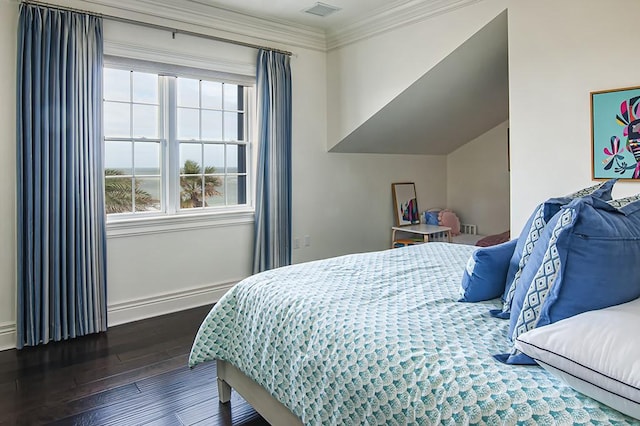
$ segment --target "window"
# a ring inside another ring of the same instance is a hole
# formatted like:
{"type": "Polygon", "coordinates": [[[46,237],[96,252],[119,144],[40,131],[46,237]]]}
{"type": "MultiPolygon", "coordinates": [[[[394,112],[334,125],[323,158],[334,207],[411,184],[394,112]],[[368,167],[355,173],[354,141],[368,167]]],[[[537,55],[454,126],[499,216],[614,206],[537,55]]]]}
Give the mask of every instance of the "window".
{"type": "Polygon", "coordinates": [[[229,82],[195,78],[188,76],[169,76],[141,71],[106,67],[104,71],[104,94],[105,210],[110,217],[173,214],[185,212],[225,210],[230,207],[247,205],[248,162],[247,155],[249,142],[247,136],[247,87],[229,82]]]}

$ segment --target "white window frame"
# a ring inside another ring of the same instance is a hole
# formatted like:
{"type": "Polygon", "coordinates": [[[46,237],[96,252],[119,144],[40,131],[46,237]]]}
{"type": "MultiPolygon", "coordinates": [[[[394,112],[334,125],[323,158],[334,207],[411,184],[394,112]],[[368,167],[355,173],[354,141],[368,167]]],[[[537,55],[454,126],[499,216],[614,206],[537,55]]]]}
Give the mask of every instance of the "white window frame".
{"type": "MultiPolygon", "coordinates": [[[[161,78],[159,91],[162,114],[160,118],[161,160],[161,189],[166,211],[113,214],[107,215],[106,225],[108,237],[128,236],[152,233],[157,233],[249,223],[254,223],[255,195],[254,187],[256,167],[254,155],[256,120],[255,91],[255,78],[251,77],[151,62],[107,56],[103,67],[132,71],[156,73],[160,76],[189,78],[241,85],[245,87],[244,112],[244,141],[230,143],[246,146],[246,204],[188,209],[180,209],[179,184],[180,167],[179,162],[179,142],[176,137],[177,99],[175,99],[177,78],[161,78]],[[174,125],[168,125],[171,119],[174,125]],[[170,90],[169,85],[175,86],[170,90]]],[[[230,142],[224,141],[225,145],[230,142]]]]}

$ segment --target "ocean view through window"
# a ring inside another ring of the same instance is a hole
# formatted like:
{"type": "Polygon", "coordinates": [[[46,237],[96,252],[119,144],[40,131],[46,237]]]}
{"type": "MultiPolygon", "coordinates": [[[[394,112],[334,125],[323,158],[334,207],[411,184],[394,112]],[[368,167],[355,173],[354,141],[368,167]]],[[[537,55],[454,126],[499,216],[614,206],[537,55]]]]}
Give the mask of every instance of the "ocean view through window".
{"type": "Polygon", "coordinates": [[[248,133],[247,87],[237,83],[198,78],[188,75],[165,75],[149,71],[105,66],[104,71],[104,150],[105,208],[108,218],[115,218],[164,216],[189,212],[221,211],[248,204],[248,133]]]}

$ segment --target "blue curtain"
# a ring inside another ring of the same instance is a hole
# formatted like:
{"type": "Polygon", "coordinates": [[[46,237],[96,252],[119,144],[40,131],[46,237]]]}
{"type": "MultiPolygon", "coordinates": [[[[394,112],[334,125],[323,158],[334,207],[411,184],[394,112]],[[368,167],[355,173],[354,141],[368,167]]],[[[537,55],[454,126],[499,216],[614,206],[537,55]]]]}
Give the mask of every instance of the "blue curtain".
{"type": "Polygon", "coordinates": [[[22,4],[19,18],[17,72],[17,229],[18,248],[17,319],[18,348],[66,339],[106,330],[106,245],[102,171],[102,78],[103,56],[102,20],[94,16],[22,4]]]}
{"type": "Polygon", "coordinates": [[[291,74],[288,56],[273,51],[259,50],[257,64],[257,103],[258,125],[258,157],[256,199],[254,257],[253,273],[291,264],[291,102],[291,74]]]}

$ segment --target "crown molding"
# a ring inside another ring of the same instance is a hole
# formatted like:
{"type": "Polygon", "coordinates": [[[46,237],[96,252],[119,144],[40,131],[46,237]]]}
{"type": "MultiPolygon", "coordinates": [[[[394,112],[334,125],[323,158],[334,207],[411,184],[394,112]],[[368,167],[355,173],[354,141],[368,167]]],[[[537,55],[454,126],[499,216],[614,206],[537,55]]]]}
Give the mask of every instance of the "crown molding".
{"type": "MultiPolygon", "coordinates": [[[[157,23],[157,19],[169,21],[175,28],[256,44],[273,43],[278,44],[274,48],[300,47],[320,51],[332,50],[397,28],[401,26],[412,24],[477,3],[484,0],[399,0],[365,14],[362,19],[347,25],[325,31],[321,29],[288,21],[261,17],[217,7],[204,0],[92,0],[42,0],[49,3],[89,10],[93,12],[107,14],[157,23]]],[[[19,3],[21,0],[0,0],[0,2],[19,3]]]]}
{"type": "MultiPolygon", "coordinates": [[[[108,11],[100,10],[101,12],[129,18],[131,13],[144,16],[157,19],[169,20],[176,29],[180,29],[228,38],[256,44],[273,43],[286,46],[294,46],[322,51],[326,51],[326,43],[324,31],[310,27],[264,19],[220,8],[195,0],[133,0],[125,2],[118,0],[78,0],[74,3],[82,5],[95,5],[102,9],[108,8],[108,11]],[[194,24],[201,29],[193,29],[194,24]]],[[[52,1],[52,3],[63,3],[60,1],[52,1]]]]}
{"type": "Polygon", "coordinates": [[[332,50],[397,28],[419,22],[483,1],[484,0],[411,0],[403,3],[394,2],[383,8],[377,9],[366,15],[363,19],[335,30],[327,31],[327,50],[332,50]]]}

